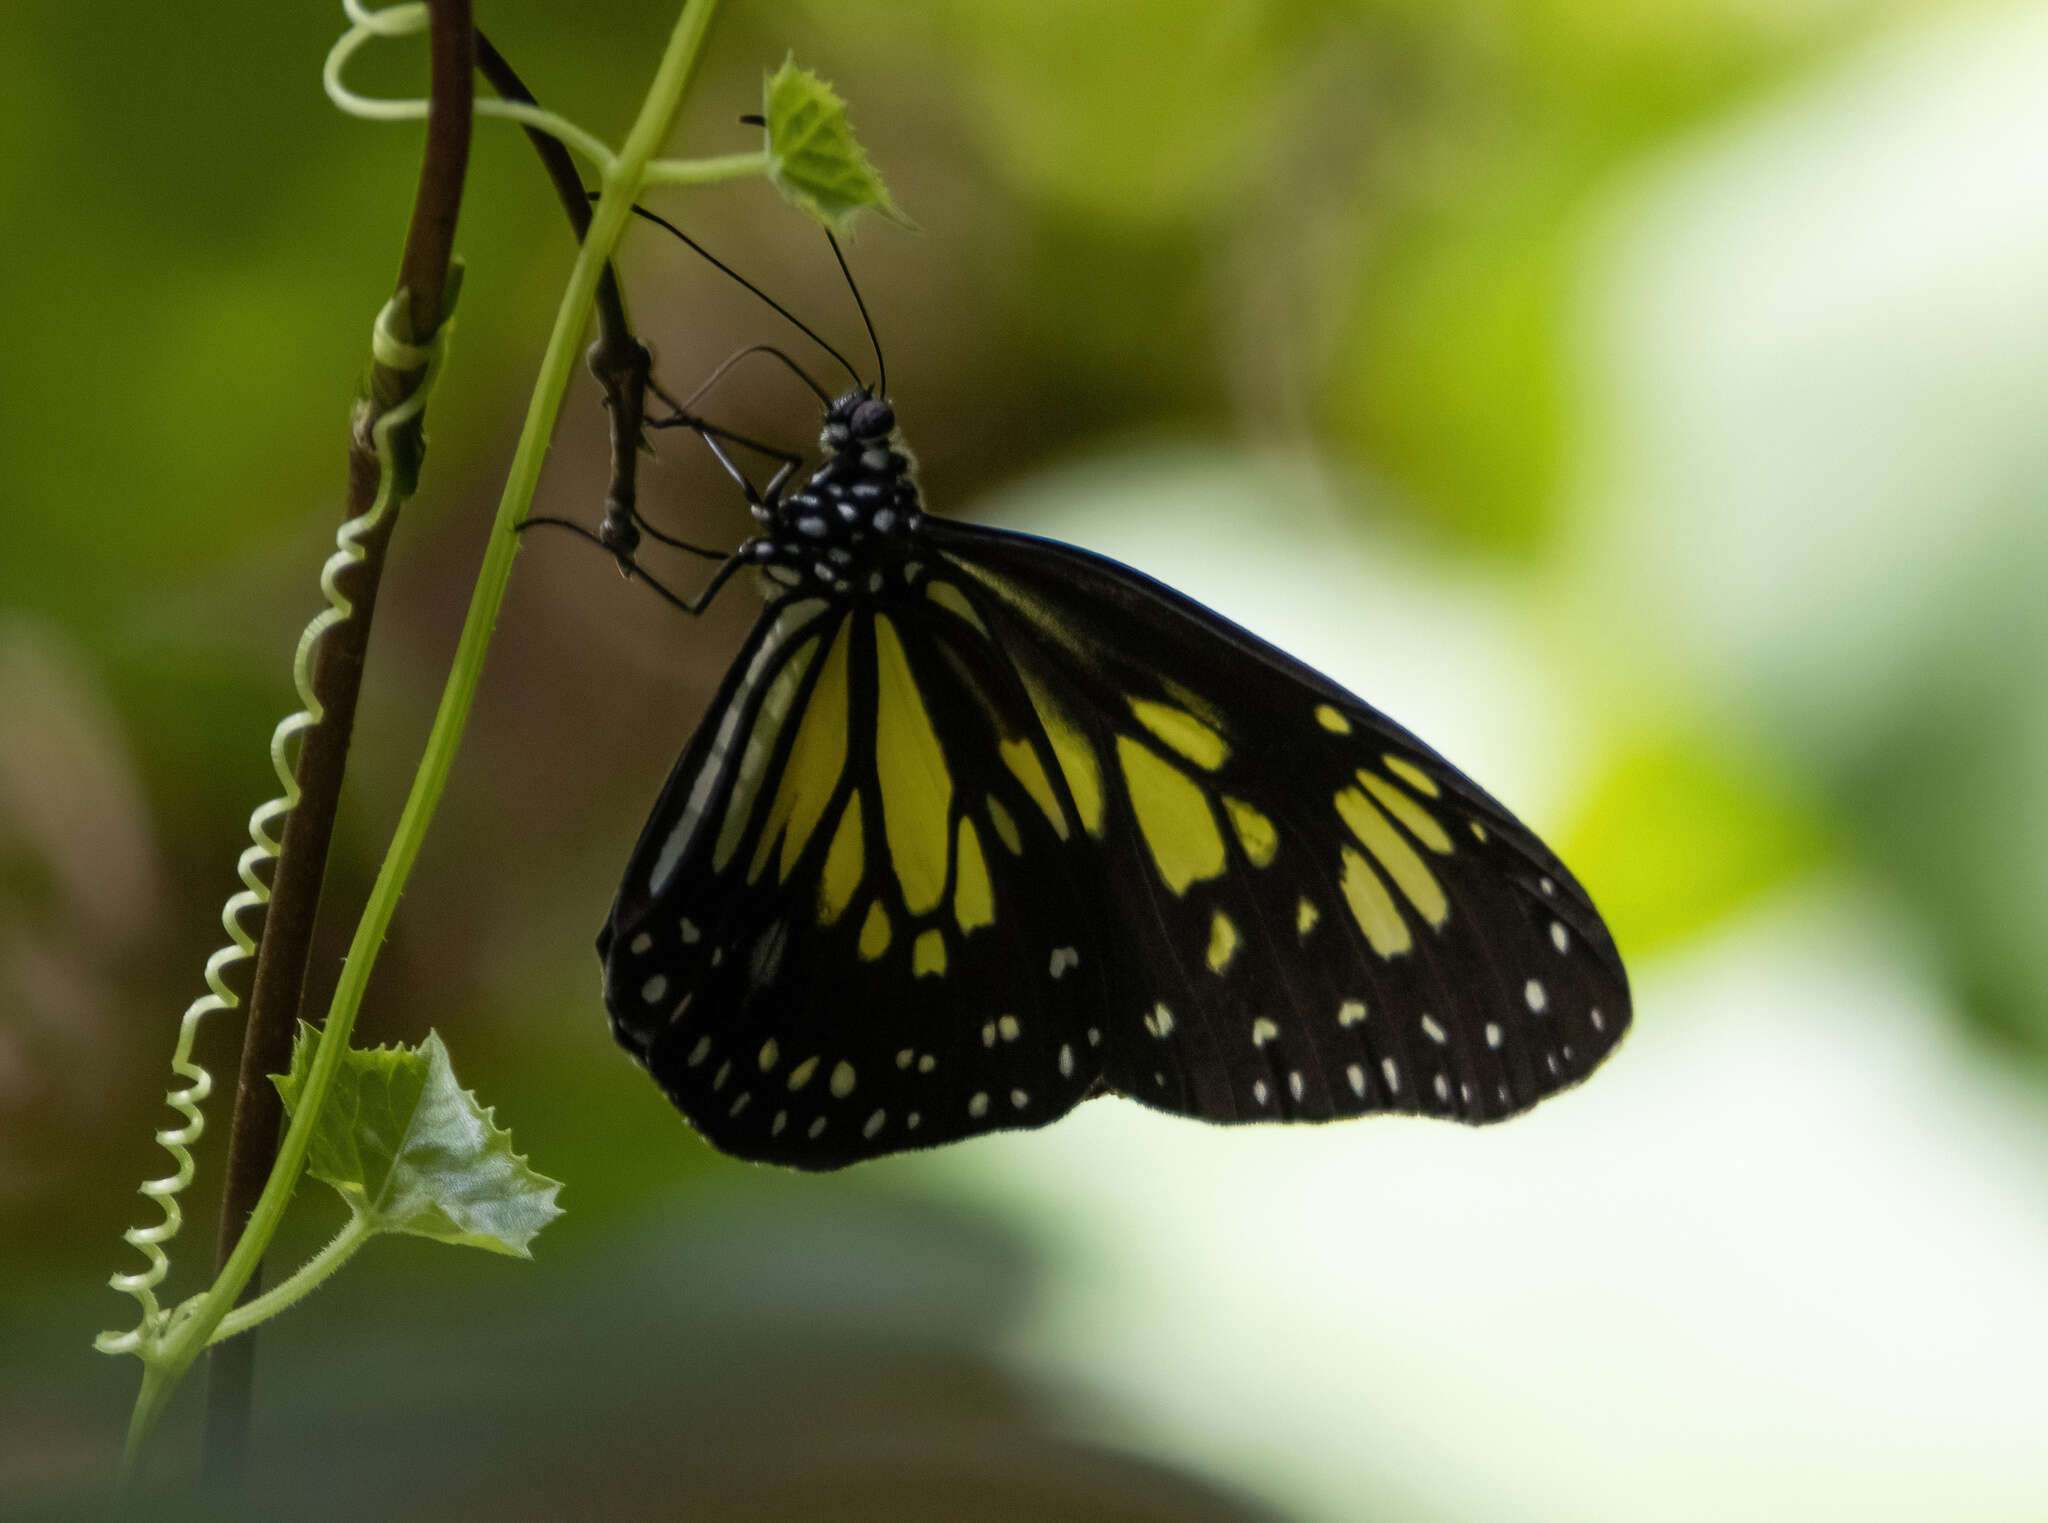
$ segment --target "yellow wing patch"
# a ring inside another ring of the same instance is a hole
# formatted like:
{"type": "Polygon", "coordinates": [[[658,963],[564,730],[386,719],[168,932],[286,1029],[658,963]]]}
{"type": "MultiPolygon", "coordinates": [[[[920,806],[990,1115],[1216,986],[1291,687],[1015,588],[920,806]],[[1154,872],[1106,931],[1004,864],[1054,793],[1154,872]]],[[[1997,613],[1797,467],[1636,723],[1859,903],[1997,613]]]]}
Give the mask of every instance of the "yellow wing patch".
{"type": "Polygon", "coordinates": [[[879,959],[886,951],[890,943],[892,932],[889,918],[882,904],[878,901],[871,904],[861,930],[858,942],[859,955],[865,960],[872,961],[879,959]]]}
{"type": "Polygon", "coordinates": [[[1343,869],[1341,888],[1353,915],[1374,951],[1385,959],[1410,951],[1412,946],[1411,933],[1383,882],[1362,855],[1348,845],[1340,849],[1343,869]]]}
{"type": "Polygon", "coordinates": [[[1192,883],[1221,874],[1226,866],[1225,847],[1215,817],[1200,787],[1185,774],[1130,737],[1118,737],[1118,755],[1140,831],[1163,881],[1176,896],[1183,894],[1192,883]]]}
{"type": "Polygon", "coordinates": [[[1251,805],[1226,795],[1221,801],[1246,858],[1255,866],[1264,867],[1271,863],[1277,851],[1277,833],[1270,819],[1251,805]]]}
{"type": "Polygon", "coordinates": [[[999,838],[1012,855],[1022,855],[1023,842],[1015,820],[999,799],[991,796],[984,801],[990,820],[999,838]]]}
{"type": "Polygon", "coordinates": [[[1448,917],[1449,909],[1444,892],[1432,873],[1383,813],[1357,788],[1346,787],[1336,795],[1336,808],[1352,832],[1383,866],[1396,885],[1431,926],[1440,927],[1448,917]]]}
{"type": "Polygon", "coordinates": [[[1220,975],[1226,972],[1240,944],[1240,936],[1233,922],[1221,909],[1213,912],[1206,961],[1212,972],[1220,975]]]}
{"type": "Polygon", "coordinates": [[[995,922],[992,886],[978,835],[971,820],[963,816],[959,823],[954,904],[955,918],[963,934],[995,922]]]}
{"type": "Polygon", "coordinates": [[[1090,835],[1100,837],[1103,829],[1103,793],[1094,748],[1073,725],[1065,713],[1038,684],[1026,675],[1024,682],[1028,696],[1040,720],[1065,779],[1084,827],[1090,835]]]}
{"type": "Polygon", "coordinates": [[[897,632],[885,614],[872,616],[876,639],[878,682],[875,759],[880,786],[884,830],[893,867],[902,889],[904,905],[914,917],[938,905],[945,887],[952,785],[945,758],[897,632]]]}
{"type": "Polygon", "coordinates": [[[937,579],[926,581],[925,590],[928,598],[969,623],[984,636],[988,637],[988,631],[982,620],[960,588],[952,583],[937,579]]]}
{"type": "Polygon", "coordinates": [[[1392,754],[1384,754],[1381,760],[1390,773],[1416,791],[1429,798],[1440,797],[1440,789],[1435,780],[1408,761],[1392,754]]]}
{"type": "Polygon", "coordinates": [[[1189,712],[1166,704],[1134,698],[1129,702],[1136,719],[1159,740],[1183,758],[1207,770],[1215,770],[1228,758],[1229,747],[1217,731],[1189,712]]]}
{"type": "Polygon", "coordinates": [[[1344,714],[1333,706],[1326,703],[1317,706],[1314,712],[1317,722],[1328,731],[1341,735],[1350,733],[1352,726],[1344,714]]]}
{"type": "Polygon", "coordinates": [[[924,931],[915,940],[912,953],[913,976],[944,975],[947,967],[947,954],[943,932],[935,928],[924,931]]]}
{"type": "Polygon", "coordinates": [[[1390,813],[1418,840],[1437,854],[1449,854],[1453,848],[1450,838],[1436,819],[1419,804],[1391,783],[1366,769],[1359,769],[1357,776],[1384,808],[1390,813]]]}
{"type": "Polygon", "coordinates": [[[827,926],[836,923],[849,905],[862,879],[864,860],[861,795],[856,791],[848,799],[828,851],[820,884],[819,922],[827,926]]]}
{"type": "MultiPolygon", "coordinates": [[[[999,749],[1003,760],[1047,818],[1063,842],[1069,835],[1069,827],[1062,808],[1039,759],[1036,749],[1027,740],[999,741],[999,749]]],[[[1021,848],[1021,843],[1012,847],[1013,852],[1021,848]]],[[[992,809],[996,801],[990,799],[992,809]]]]}
{"type": "Polygon", "coordinates": [[[785,882],[833,795],[845,762],[848,706],[847,655],[849,624],[842,624],[805,707],[747,878],[750,883],[759,879],[779,836],[782,843],[779,876],[785,882]]]}

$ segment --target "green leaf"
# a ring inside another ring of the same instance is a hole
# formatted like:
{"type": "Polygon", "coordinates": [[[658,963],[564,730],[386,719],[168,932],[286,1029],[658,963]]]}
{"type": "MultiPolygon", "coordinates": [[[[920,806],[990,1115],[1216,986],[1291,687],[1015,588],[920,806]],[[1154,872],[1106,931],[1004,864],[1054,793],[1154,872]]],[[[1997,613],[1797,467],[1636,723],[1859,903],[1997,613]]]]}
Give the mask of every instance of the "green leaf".
{"type": "Polygon", "coordinates": [[[769,177],[785,198],[833,232],[842,234],[856,213],[869,208],[905,226],[912,226],[898,209],[850,127],[844,102],[826,81],[794,64],[793,56],[765,80],[764,97],[769,177]]]}
{"type": "MultiPolygon", "coordinates": [[[[334,1187],[377,1231],[410,1234],[527,1258],[533,1236],[561,1213],[554,1201],[561,1184],[536,1173],[512,1149],[511,1138],[456,1080],[440,1037],[431,1032],[418,1048],[347,1049],[310,1144],[306,1172],[334,1187]]],[[[302,1022],[289,1075],[272,1075],[288,1113],[297,1109],[320,1033],[302,1022]]]]}

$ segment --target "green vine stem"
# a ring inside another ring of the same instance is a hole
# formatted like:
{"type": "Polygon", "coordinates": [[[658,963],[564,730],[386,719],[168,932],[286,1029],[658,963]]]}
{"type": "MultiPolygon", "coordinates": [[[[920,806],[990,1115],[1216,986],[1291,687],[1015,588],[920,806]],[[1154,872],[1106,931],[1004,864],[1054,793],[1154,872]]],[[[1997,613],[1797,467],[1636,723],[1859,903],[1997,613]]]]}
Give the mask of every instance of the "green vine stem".
{"type": "MultiPolygon", "coordinates": [[[[294,656],[293,673],[302,708],[279,723],[272,736],[271,758],[285,793],[256,810],[250,826],[255,842],[242,856],[240,873],[250,889],[231,898],[222,916],[236,942],[208,959],[207,977],[215,992],[189,1006],[180,1026],[173,1071],[192,1080],[187,1090],[167,1095],[167,1102],[188,1117],[187,1126],[157,1136],[179,1165],[176,1175],[142,1185],[142,1192],[162,1201],[165,1219],[157,1227],[132,1229],[125,1236],[151,1260],[142,1275],[114,1275],[109,1284],[134,1296],[143,1308],[142,1323],[125,1334],[103,1333],[94,1344],[103,1353],[137,1353],[144,1360],[144,1375],[123,1457],[123,1484],[171,1389],[204,1344],[204,1333],[194,1336],[195,1316],[205,1302],[186,1302],[166,1315],[153,1294],[169,1265],[162,1245],[174,1237],[183,1218],[175,1196],[193,1177],[189,1146],[205,1129],[197,1106],[211,1092],[211,1075],[190,1060],[191,1043],[204,1016],[239,1003],[219,976],[222,969],[247,957],[254,945],[235,920],[243,909],[266,902],[269,896],[253,868],[278,852],[268,827],[297,804],[300,790],[287,756],[291,739],[321,722],[322,706],[311,684],[311,660],[324,634],[350,616],[354,608],[337,579],[364,558],[362,542],[394,507],[399,482],[393,436],[422,411],[439,370],[449,324],[445,319],[425,346],[409,343],[398,336],[410,326],[410,292],[400,291],[383,307],[373,331],[372,352],[378,363],[423,374],[411,397],[379,418],[373,433],[381,468],[379,490],[368,511],[344,523],[337,532],[337,549],[322,569],[321,586],[328,602],[303,631],[294,656]]],[[[229,1306],[248,1277],[246,1271],[226,1298],[229,1306]]]]}
{"type": "MultiPolygon", "coordinates": [[[[632,204],[674,122],[701,53],[718,0],[685,0],[646,97],[618,154],[593,155],[603,167],[601,194],[557,312],[439,707],[406,804],[355,933],[304,1087],[272,1172],[236,1248],[210,1288],[165,1316],[155,1310],[154,1285],[162,1276],[157,1260],[145,1286],[147,1318],[137,1333],[101,1342],[108,1351],[139,1353],[146,1364],[123,1458],[123,1480],[129,1477],[171,1394],[196,1355],[215,1337],[270,1243],[296,1185],[319,1113],[341,1063],[374,963],[447,781],[469,714],[520,540],[518,529],[530,506],[600,276],[629,220],[632,204]]],[[[346,91],[338,78],[349,54],[371,37],[403,35],[426,24],[425,6],[404,5],[373,13],[345,0],[353,26],[329,58],[328,89],[348,109],[388,119],[409,118],[425,103],[369,102],[346,91]]],[[[669,178],[703,183],[758,172],[758,155],[701,161],[698,172],[669,178]]],[[[411,415],[401,408],[379,419],[377,440],[385,474],[379,504],[387,503],[396,475],[387,448],[389,430],[411,415]]],[[[399,354],[389,361],[401,369],[432,362],[399,354]]],[[[180,1048],[189,1062],[189,1038],[181,1033],[180,1048]]],[[[424,405],[424,382],[411,399],[424,405]]],[[[189,1180],[189,1152],[179,1170],[189,1180]]],[[[523,118],[510,110],[487,113],[523,118]]],[[[553,118],[544,130],[561,131],[553,118]]]]}
{"type": "Polygon", "coordinates": [[[767,174],[769,167],[769,156],[766,150],[692,160],[660,160],[649,163],[642,177],[642,184],[704,184],[722,180],[767,174]]]}
{"type": "Polygon", "coordinates": [[[220,1320],[208,1341],[215,1345],[250,1329],[299,1301],[338,1270],[376,1232],[367,1215],[354,1211],[334,1239],[285,1280],[263,1294],[235,1307],[220,1320]]]}

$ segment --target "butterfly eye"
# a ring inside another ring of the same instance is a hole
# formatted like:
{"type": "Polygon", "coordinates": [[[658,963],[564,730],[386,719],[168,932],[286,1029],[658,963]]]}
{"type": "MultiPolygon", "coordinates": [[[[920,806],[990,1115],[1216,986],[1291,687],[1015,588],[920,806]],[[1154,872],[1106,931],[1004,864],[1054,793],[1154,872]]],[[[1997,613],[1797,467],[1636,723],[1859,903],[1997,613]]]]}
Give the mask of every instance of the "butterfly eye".
{"type": "Polygon", "coordinates": [[[854,410],[848,423],[854,436],[864,440],[885,437],[896,427],[893,409],[885,402],[878,399],[870,399],[860,403],[854,410]]]}

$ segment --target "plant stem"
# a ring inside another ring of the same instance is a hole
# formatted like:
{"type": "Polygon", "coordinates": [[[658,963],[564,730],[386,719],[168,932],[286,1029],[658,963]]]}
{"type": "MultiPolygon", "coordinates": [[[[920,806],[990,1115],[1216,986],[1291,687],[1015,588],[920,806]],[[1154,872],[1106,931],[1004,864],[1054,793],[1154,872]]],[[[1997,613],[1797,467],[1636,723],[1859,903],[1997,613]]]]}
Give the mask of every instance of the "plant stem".
{"type": "Polygon", "coordinates": [[[749,152],[699,159],[661,160],[648,164],[643,184],[704,184],[767,173],[769,159],[765,149],[749,152]]]}
{"type": "Polygon", "coordinates": [[[374,1233],[368,1216],[356,1210],[334,1239],[283,1282],[264,1294],[243,1301],[219,1322],[209,1341],[217,1346],[247,1331],[303,1298],[339,1269],[374,1233]]]}
{"type": "MultiPolygon", "coordinates": [[[[276,1161],[283,1111],[269,1075],[287,1069],[305,981],[382,571],[400,503],[396,499],[379,524],[361,540],[364,557],[338,584],[352,603],[351,617],[327,631],[316,654],[311,683],[322,720],[305,734],[294,769],[301,799],[285,818],[256,960],[230,1130],[216,1267],[228,1263],[276,1161]]],[[[469,0],[430,0],[431,97],[420,173],[396,288],[410,292],[411,339],[430,336],[439,325],[468,160],[473,112],[473,31],[469,0]]],[[[246,1467],[255,1343],[246,1339],[216,1350],[209,1358],[203,1470],[210,1482],[237,1484],[246,1467]]],[[[371,432],[377,418],[406,399],[423,376],[374,365],[368,395],[350,420],[346,519],[368,512],[378,492],[381,471],[371,432]]],[[[408,488],[423,448],[417,426],[401,445],[410,463],[404,483],[408,488]]],[[[260,1263],[247,1278],[249,1295],[260,1289],[260,1263]]]]}
{"type": "Polygon", "coordinates": [[[157,1351],[130,1431],[129,1464],[147,1438],[162,1401],[221,1323],[261,1258],[291,1197],[322,1107],[339,1067],[376,958],[443,791],[463,732],[519,542],[518,527],[530,504],[602,270],[624,229],[645,167],[670,130],[701,52],[718,0],[686,0],[647,96],[612,167],[556,316],[442,698],[413,786],[357,928],[328,1016],[275,1167],[251,1215],[247,1229],[212,1287],[182,1309],[157,1351]]]}

